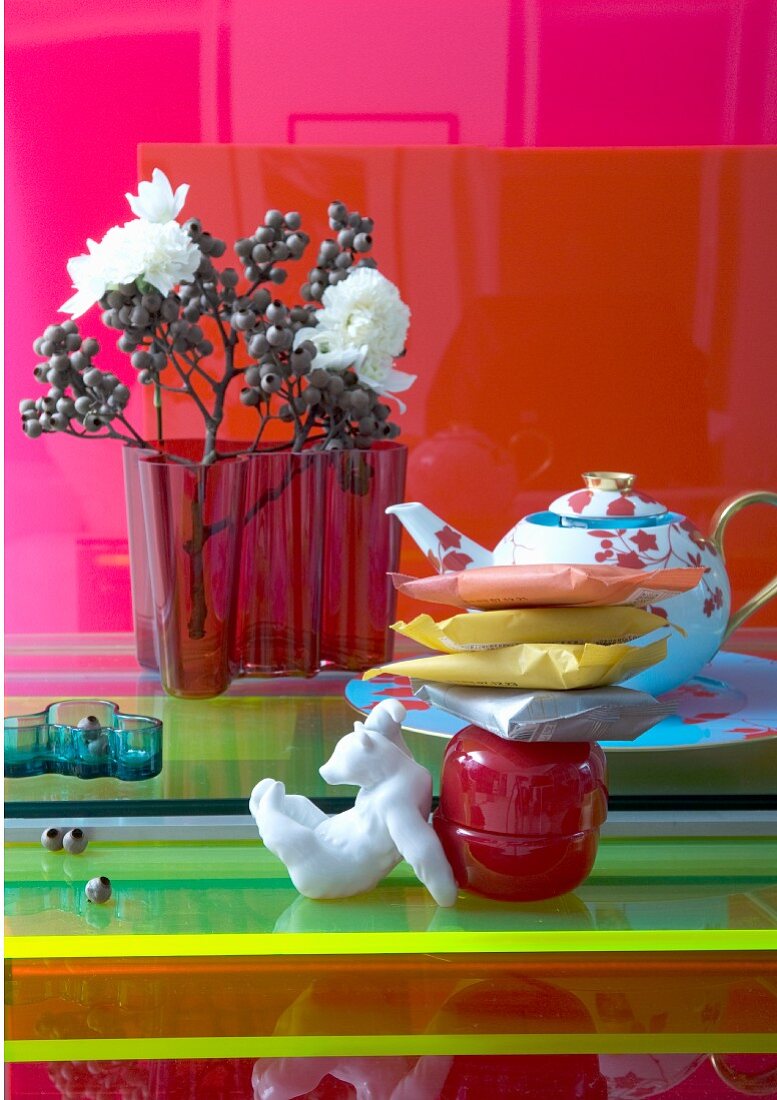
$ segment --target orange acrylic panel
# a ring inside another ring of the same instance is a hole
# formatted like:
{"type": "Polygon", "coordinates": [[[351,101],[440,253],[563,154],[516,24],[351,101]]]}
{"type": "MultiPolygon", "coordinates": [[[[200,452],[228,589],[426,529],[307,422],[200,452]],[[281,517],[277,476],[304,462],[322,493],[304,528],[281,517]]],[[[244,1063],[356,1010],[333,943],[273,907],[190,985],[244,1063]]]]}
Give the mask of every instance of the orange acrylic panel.
{"type": "MultiPolygon", "coordinates": [[[[408,351],[402,366],[418,376],[401,421],[409,452],[407,497],[420,500],[479,541],[494,544],[519,515],[545,507],[556,495],[577,485],[584,469],[622,469],[637,472],[639,485],[705,528],[722,500],[750,488],[777,488],[775,432],[777,318],[773,257],[777,249],[777,147],[660,149],[489,149],[477,147],[279,147],[155,144],[140,146],[140,174],[147,178],[155,165],[191,188],[186,210],[230,242],[253,231],[269,205],[300,210],[314,242],[328,235],[326,204],[336,197],[376,219],[374,256],[413,309],[408,351]]],[[[772,573],[777,525],[766,509],[752,509],[734,524],[729,555],[736,606],[772,573]]],[[[405,540],[402,568],[419,574],[426,569],[419,552],[405,540]]],[[[192,431],[192,410],[179,406],[171,416],[176,435],[192,431]]],[[[250,430],[249,410],[235,409],[228,430],[236,438],[250,430]]],[[[755,626],[777,622],[777,605],[750,620],[755,626]]],[[[282,293],[290,298],[298,289],[291,278],[282,293]]]]}
{"type": "Polygon", "coordinates": [[[11,1040],[281,1036],[291,1039],[319,1035],[429,1035],[504,1034],[637,1035],[652,1031],[657,1038],[682,1034],[769,1035],[777,1026],[776,962],[766,953],[720,954],[682,960],[671,953],[654,953],[647,962],[640,956],[604,953],[573,958],[543,953],[531,955],[445,955],[362,957],[356,981],[352,959],[322,955],[290,959],[268,957],[198,958],[53,959],[15,960],[7,965],[6,1037],[11,1040]]]}

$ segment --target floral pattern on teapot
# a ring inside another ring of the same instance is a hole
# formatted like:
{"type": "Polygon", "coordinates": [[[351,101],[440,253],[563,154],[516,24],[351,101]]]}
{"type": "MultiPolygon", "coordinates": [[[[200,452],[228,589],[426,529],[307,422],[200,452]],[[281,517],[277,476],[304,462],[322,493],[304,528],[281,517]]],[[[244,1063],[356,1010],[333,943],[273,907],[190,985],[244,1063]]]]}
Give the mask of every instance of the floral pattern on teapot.
{"type": "Polygon", "coordinates": [[[461,550],[462,534],[446,524],[439,530],[434,532],[437,543],[437,548],[427,550],[427,558],[432,566],[438,573],[462,571],[473,563],[473,558],[461,550]]]}
{"type": "MultiPolygon", "coordinates": [[[[709,558],[718,558],[717,551],[712,543],[701,535],[687,519],[667,527],[668,541],[666,552],[662,553],[655,534],[640,528],[632,535],[626,529],[608,530],[588,530],[589,536],[599,539],[599,550],[593,555],[596,562],[615,564],[625,568],[640,568],[653,569],[679,567],[707,567],[701,583],[707,594],[702,607],[703,613],[708,619],[724,608],[724,593],[719,584],[712,585],[708,578],[710,570],[709,558]],[[678,533],[683,532],[683,543],[688,537],[698,549],[692,552],[678,551],[673,543],[672,532],[678,533]]],[[[651,609],[664,614],[662,609],[651,609]]]]}
{"type": "Polygon", "coordinates": [[[491,552],[415,501],[391,506],[388,511],[396,515],[424,552],[432,568],[441,573],[491,565],[532,564],[604,564],[646,570],[703,567],[704,573],[696,588],[652,609],[678,628],[670,635],[667,658],[655,667],[628,681],[628,686],[656,694],[670,690],[694,676],[717,651],[726,635],[750,614],[777,593],[777,578],[765,586],[731,617],[730,587],[721,551],[723,532],[732,516],[751,504],[777,505],[777,493],[765,490],[743,494],[720,508],[712,537],[706,539],[688,518],[671,512],[653,497],[634,488],[635,476],[627,473],[595,472],[583,475],[585,488],[569,492],[553,501],[545,511],[527,515],[516,524],[491,552]]]}

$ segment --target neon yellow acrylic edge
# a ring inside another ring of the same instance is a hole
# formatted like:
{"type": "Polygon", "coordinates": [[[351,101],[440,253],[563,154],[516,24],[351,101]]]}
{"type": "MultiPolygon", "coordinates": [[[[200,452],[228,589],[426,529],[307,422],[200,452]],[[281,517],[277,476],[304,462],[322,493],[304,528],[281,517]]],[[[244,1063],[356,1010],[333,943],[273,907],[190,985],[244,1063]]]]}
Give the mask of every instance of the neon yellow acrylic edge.
{"type": "Polygon", "coordinates": [[[616,1054],[620,1053],[647,1054],[700,1052],[764,1054],[777,1052],[777,1037],[773,1034],[750,1033],[716,1034],[707,1032],[699,1034],[678,1033],[618,1034],[382,1035],[231,1037],[195,1037],[44,1040],[7,1040],[4,1046],[6,1063],[95,1060],[299,1057],[457,1054],[470,1055],[566,1053],[616,1054]]]}
{"type": "Polygon", "coordinates": [[[621,930],[605,931],[477,932],[329,933],[324,934],[294,933],[141,935],[9,936],[4,940],[6,959],[83,958],[257,956],[422,954],[426,953],[573,952],[645,952],[760,951],[777,950],[777,931],[773,929],[709,930],[621,930]]]}

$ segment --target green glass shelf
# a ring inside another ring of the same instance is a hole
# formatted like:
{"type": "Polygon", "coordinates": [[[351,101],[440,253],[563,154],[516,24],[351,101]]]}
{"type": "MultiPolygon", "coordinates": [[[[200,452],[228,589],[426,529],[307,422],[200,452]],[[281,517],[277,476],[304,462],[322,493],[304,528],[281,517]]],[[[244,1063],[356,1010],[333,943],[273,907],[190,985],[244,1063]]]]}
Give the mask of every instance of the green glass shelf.
{"type": "MultiPolygon", "coordinates": [[[[158,777],[129,783],[110,778],[85,780],[53,774],[5,780],[6,816],[10,818],[45,817],[54,804],[68,803],[71,816],[246,814],[248,797],[255,783],[267,774],[283,781],[290,792],[303,793],[331,813],[351,805],[354,792],[326,786],[317,769],[327,759],[337,741],[353,724],[355,713],[340,695],[319,695],[322,686],[311,680],[296,695],[226,696],[203,703],[155,696],[108,696],[124,710],[161,718],[164,724],[163,768],[158,777]]],[[[670,768],[665,754],[619,752],[608,756],[611,808],[772,808],[777,770],[777,739],[718,748],[702,755],[698,749],[672,751],[670,768]]],[[[416,759],[431,771],[437,792],[445,740],[409,732],[406,739],[416,759]]],[[[6,713],[22,713],[43,708],[51,697],[7,697],[6,713]]],[[[96,691],[100,684],[92,684],[92,697],[106,697],[96,691]]]]}
{"type": "Polygon", "coordinates": [[[192,956],[561,951],[565,952],[766,950],[777,948],[777,838],[612,840],[603,840],[592,875],[574,894],[539,904],[509,904],[463,894],[455,909],[439,909],[403,863],[377,890],[357,898],[317,903],[297,895],[281,863],[257,842],[185,843],[91,843],[83,857],[49,853],[34,845],[9,845],[6,850],[6,957],[18,959],[140,956],[192,956]],[[103,873],[115,886],[114,898],[105,906],[90,905],[82,892],[87,879],[103,873]]]}
{"type": "MultiPolygon", "coordinates": [[[[290,791],[305,794],[333,813],[352,803],[352,793],[325,786],[317,771],[337,741],[352,725],[355,714],[342,695],[350,675],[328,672],[311,679],[237,681],[226,695],[207,701],[186,701],[164,696],[157,677],[138,668],[130,635],[82,635],[11,640],[6,652],[7,667],[5,713],[9,715],[37,712],[54,700],[69,698],[111,699],[125,712],[159,717],[164,723],[163,771],[153,779],[131,782],[108,779],[83,780],[54,774],[5,780],[6,816],[10,818],[45,817],[54,803],[68,803],[71,816],[115,816],[245,814],[248,795],[258,779],[268,774],[285,782],[290,791]]],[[[777,806],[777,738],[702,751],[677,749],[670,753],[616,752],[608,755],[611,808],[678,808],[763,809],[777,806]]],[[[410,733],[407,740],[416,758],[433,773],[436,790],[445,742],[439,738],[410,733]]],[[[730,645],[763,657],[777,654],[777,631],[747,631],[738,631],[730,645]]]]}
{"type": "MultiPolygon", "coordinates": [[[[44,776],[6,781],[7,816],[60,824],[91,816],[91,844],[82,857],[46,852],[36,843],[6,845],[7,1060],[34,1061],[166,1057],[280,1057],[371,1054],[749,1051],[774,1050],[777,1019],[777,837],[606,837],[590,878],[573,894],[539,904],[508,904],[462,894],[455,909],[439,910],[403,863],[370,895],[319,903],[298,896],[281,864],[257,840],[116,840],[138,815],[199,819],[201,836],[214,812],[246,816],[248,794],[258,779],[270,774],[334,812],[351,803],[353,790],[326,787],[317,769],[355,718],[342,693],[346,677],[328,674],[309,681],[238,683],[225,696],[202,703],[165,698],[154,678],[137,672],[128,645],[83,640],[54,652],[42,642],[11,656],[6,713],[29,713],[58,698],[111,698],[124,710],[156,716],[164,721],[164,763],[160,776],[136,783],[44,776]],[[88,878],[105,874],[115,886],[107,906],[89,905],[82,891],[88,878]]],[[[770,768],[749,744],[739,756],[674,752],[670,760],[616,753],[609,761],[612,808],[705,805],[717,810],[739,795],[750,810],[772,789],[770,768]]],[[[411,749],[438,781],[444,741],[409,733],[411,749]]]]}
{"type": "Polygon", "coordinates": [[[777,1016],[777,838],[603,840],[592,875],[575,893],[539,904],[509,904],[463,894],[454,909],[440,910],[403,864],[369,895],[321,903],[298,896],[281,865],[258,841],[121,843],[93,840],[82,857],[50,852],[30,843],[6,846],[7,1059],[11,1061],[168,1057],[282,1057],[367,1054],[757,1051],[774,1050],[777,1016]],[[101,873],[111,877],[115,895],[106,906],[89,905],[82,892],[86,880],[101,873]]]}
{"type": "MultiPolygon", "coordinates": [[[[283,780],[290,789],[320,800],[338,793],[324,783],[316,770],[354,719],[354,713],[340,694],[330,697],[315,694],[312,682],[305,693],[294,696],[222,697],[204,702],[179,700],[158,696],[110,696],[121,707],[163,719],[163,767],[160,776],[130,783],[111,778],[84,780],[52,774],[5,780],[6,816],[25,816],[56,802],[68,802],[74,815],[80,805],[89,814],[97,803],[121,801],[121,812],[186,812],[247,812],[247,798],[258,779],[269,774],[283,780]]],[[[420,738],[428,766],[438,766],[443,747],[428,738],[420,738]]],[[[6,711],[23,713],[25,708],[38,705],[36,698],[6,698],[6,711]]]]}

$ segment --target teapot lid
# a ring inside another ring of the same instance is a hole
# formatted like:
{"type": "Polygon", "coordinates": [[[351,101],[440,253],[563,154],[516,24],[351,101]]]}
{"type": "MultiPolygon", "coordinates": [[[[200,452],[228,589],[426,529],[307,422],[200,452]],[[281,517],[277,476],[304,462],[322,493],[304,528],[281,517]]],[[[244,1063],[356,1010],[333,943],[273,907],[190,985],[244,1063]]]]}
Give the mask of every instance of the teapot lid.
{"type": "Polygon", "coordinates": [[[629,473],[605,471],[595,471],[582,474],[585,488],[566,493],[553,501],[549,507],[550,511],[561,516],[609,519],[658,516],[666,514],[669,509],[649,495],[634,489],[635,475],[629,473]]]}

